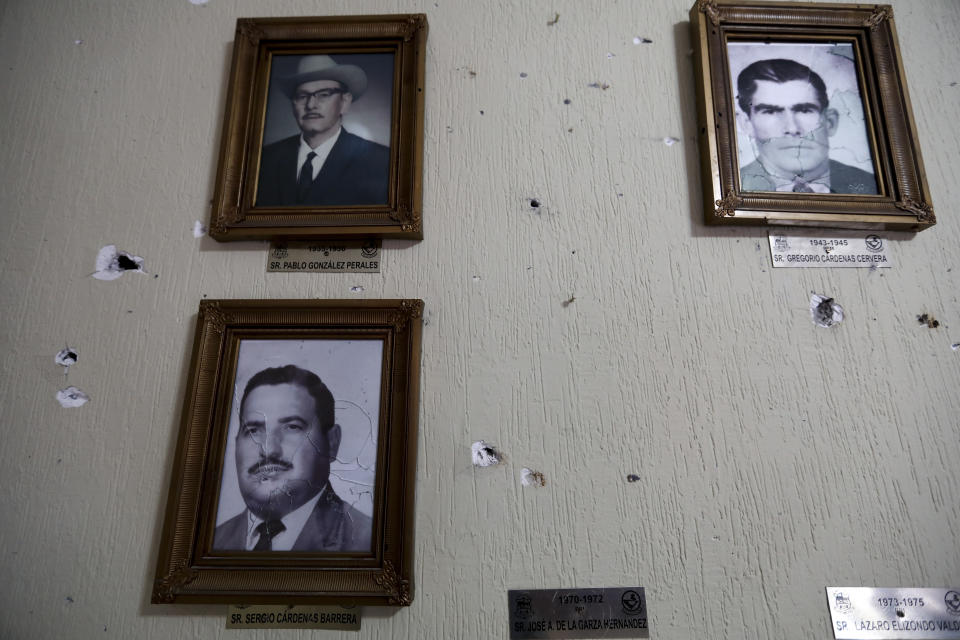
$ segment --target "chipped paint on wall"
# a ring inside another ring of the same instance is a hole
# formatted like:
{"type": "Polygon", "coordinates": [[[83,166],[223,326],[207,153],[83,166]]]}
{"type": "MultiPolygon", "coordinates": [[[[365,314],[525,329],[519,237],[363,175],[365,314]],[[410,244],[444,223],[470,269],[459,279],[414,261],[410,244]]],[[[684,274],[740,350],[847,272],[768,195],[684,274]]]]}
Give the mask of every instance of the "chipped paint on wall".
{"type": "Polygon", "coordinates": [[[67,346],[56,354],[55,359],[55,363],[64,367],[64,373],[66,374],[71,366],[78,361],[78,355],[77,350],[67,346]]]}
{"type": "Polygon", "coordinates": [[[523,486],[543,487],[546,483],[544,475],[540,472],[524,467],[521,471],[521,482],[523,486]]]}
{"type": "Polygon", "coordinates": [[[810,301],[810,312],[812,320],[818,327],[829,328],[839,323],[844,319],[843,308],[831,298],[817,294],[812,294],[810,301]]]}
{"type": "Polygon", "coordinates": [[[57,391],[56,397],[61,406],[68,408],[75,408],[80,407],[87,403],[90,399],[88,395],[79,389],[73,386],[57,391]]]}
{"type": "Polygon", "coordinates": [[[122,251],[118,251],[115,245],[107,245],[100,249],[96,258],[95,271],[92,275],[96,279],[108,281],[114,280],[120,277],[126,272],[130,271],[144,273],[143,268],[144,258],[122,251]]]}
{"type": "Polygon", "coordinates": [[[475,466],[483,467],[496,466],[501,462],[502,455],[491,445],[482,440],[474,442],[471,446],[471,453],[472,461],[475,466]]]}

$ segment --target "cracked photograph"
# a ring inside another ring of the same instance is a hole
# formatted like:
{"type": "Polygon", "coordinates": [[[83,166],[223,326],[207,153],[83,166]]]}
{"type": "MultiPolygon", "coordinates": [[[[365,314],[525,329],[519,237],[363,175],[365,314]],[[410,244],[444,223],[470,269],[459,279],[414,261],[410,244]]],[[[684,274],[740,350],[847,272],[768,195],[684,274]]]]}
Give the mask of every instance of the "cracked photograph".
{"type": "Polygon", "coordinates": [[[736,113],[737,149],[741,191],[874,195],[879,193],[870,135],[857,73],[856,53],[853,44],[840,42],[799,43],[742,42],[729,41],[728,54],[736,113]]]}
{"type": "Polygon", "coordinates": [[[213,549],[235,551],[279,551],[354,552],[371,550],[372,517],[384,345],[382,340],[249,340],[241,340],[221,481],[213,549]]]}

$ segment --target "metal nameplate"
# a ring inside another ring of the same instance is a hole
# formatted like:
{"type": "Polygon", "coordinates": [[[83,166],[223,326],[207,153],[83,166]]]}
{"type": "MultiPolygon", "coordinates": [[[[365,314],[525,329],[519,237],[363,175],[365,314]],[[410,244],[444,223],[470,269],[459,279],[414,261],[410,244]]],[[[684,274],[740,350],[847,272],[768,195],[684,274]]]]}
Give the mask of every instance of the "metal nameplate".
{"type": "Polygon", "coordinates": [[[381,244],[379,240],[325,242],[295,241],[272,242],[268,252],[266,272],[380,273],[381,261],[381,244]]]}
{"type": "Polygon", "coordinates": [[[857,587],[830,587],[826,589],[835,640],[907,640],[911,639],[934,640],[951,640],[960,639],[960,588],[879,588],[857,587]]]}
{"type": "Polygon", "coordinates": [[[649,638],[648,619],[644,587],[616,587],[618,588],[508,590],[508,602],[511,640],[569,638],[649,638]]]}
{"type": "Polygon", "coordinates": [[[848,233],[833,231],[804,231],[795,235],[772,230],[768,233],[772,260],[774,268],[789,267],[797,268],[820,267],[865,268],[888,268],[894,266],[888,239],[874,233],[848,233]]]}
{"type": "Polygon", "coordinates": [[[339,606],[253,605],[249,606],[231,605],[228,612],[226,628],[231,629],[334,629],[359,631],[361,626],[361,616],[358,608],[347,608],[339,606]]]}

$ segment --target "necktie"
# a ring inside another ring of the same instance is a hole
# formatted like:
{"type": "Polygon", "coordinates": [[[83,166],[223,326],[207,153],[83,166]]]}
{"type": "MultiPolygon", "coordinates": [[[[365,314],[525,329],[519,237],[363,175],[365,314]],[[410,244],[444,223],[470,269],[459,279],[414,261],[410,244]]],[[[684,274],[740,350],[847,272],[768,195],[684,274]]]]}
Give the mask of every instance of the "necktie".
{"type": "Polygon", "coordinates": [[[316,156],[315,152],[311,151],[307,156],[302,166],[298,177],[297,196],[297,202],[302,202],[305,200],[311,184],[313,180],[313,160],[316,156]]]}
{"type": "Polygon", "coordinates": [[[814,190],[804,181],[798,177],[794,181],[792,190],[793,192],[808,193],[814,193],[814,190]]]}
{"type": "Polygon", "coordinates": [[[253,549],[255,551],[272,551],[272,539],[286,529],[281,520],[271,520],[259,524],[255,529],[259,534],[259,538],[253,549]]]}

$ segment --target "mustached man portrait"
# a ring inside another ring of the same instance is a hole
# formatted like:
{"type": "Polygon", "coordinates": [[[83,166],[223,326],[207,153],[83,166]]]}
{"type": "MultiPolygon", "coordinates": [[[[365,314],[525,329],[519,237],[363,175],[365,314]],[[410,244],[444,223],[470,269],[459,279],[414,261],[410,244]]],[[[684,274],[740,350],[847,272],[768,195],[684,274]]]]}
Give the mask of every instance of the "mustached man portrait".
{"type": "Polygon", "coordinates": [[[877,194],[878,190],[861,95],[858,87],[853,47],[847,44],[807,44],[785,45],[762,43],[728,43],[728,49],[738,114],[736,122],[741,190],[819,194],[877,194]]]}
{"type": "Polygon", "coordinates": [[[382,341],[315,340],[311,341],[245,340],[241,343],[233,408],[223,469],[213,549],[223,551],[251,551],[370,552],[372,543],[372,505],[382,350],[382,341]]]}
{"type": "Polygon", "coordinates": [[[333,55],[273,56],[255,203],[259,207],[313,207],[387,204],[389,195],[390,137],[393,78],[393,54],[345,54],[333,55]]]}

